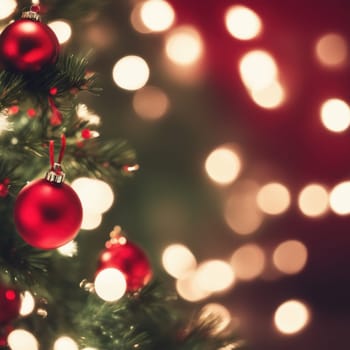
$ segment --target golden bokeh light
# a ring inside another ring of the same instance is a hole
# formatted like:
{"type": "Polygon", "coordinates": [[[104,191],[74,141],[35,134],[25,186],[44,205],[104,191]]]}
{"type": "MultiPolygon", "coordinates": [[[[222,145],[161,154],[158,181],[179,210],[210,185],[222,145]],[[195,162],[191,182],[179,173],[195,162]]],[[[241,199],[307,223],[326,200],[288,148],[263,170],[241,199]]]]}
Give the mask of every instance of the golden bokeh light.
{"type": "Polygon", "coordinates": [[[167,56],[173,63],[186,66],[195,64],[201,57],[203,53],[203,42],[201,37],[198,31],[194,27],[188,26],[181,26],[171,31],[166,37],[165,50],[167,56]]]}
{"type": "Polygon", "coordinates": [[[182,279],[186,277],[186,275],[195,270],[197,265],[197,262],[195,257],[188,247],[182,244],[172,244],[167,247],[163,252],[162,257],[162,264],[167,273],[173,277],[178,279],[182,279]]]}
{"type": "Polygon", "coordinates": [[[306,246],[301,242],[297,240],[288,240],[278,245],[275,249],[273,253],[273,263],[276,268],[280,271],[286,274],[296,274],[300,272],[305,266],[307,261],[308,253],[306,246]]]}
{"type": "Polygon", "coordinates": [[[60,44],[64,44],[65,43],[70,39],[72,34],[72,30],[70,24],[65,21],[61,20],[58,20],[48,23],[48,26],[54,31],[60,44]]]}
{"type": "Polygon", "coordinates": [[[13,14],[17,7],[17,1],[13,0],[1,0],[0,3],[0,20],[2,20],[8,17],[12,14],[13,14]]]}
{"type": "Polygon", "coordinates": [[[225,16],[225,24],[228,31],[234,38],[242,40],[250,40],[256,37],[261,33],[262,29],[262,22],[259,16],[251,9],[245,6],[239,5],[234,5],[227,9],[225,16]]]}
{"type": "Polygon", "coordinates": [[[22,329],[16,329],[12,331],[11,331],[7,338],[7,341],[9,346],[11,350],[38,350],[39,346],[38,342],[36,338],[33,334],[26,330],[22,329]]]}
{"type": "Polygon", "coordinates": [[[89,212],[83,210],[83,216],[82,220],[81,229],[86,230],[93,230],[100,226],[100,225],[102,222],[103,217],[102,214],[99,213],[89,212]]]}
{"type": "Polygon", "coordinates": [[[333,212],[339,215],[346,215],[350,214],[350,181],[345,181],[338,184],[331,190],[329,199],[330,201],[330,206],[333,212]]]}
{"type": "Polygon", "coordinates": [[[199,265],[195,274],[195,282],[198,286],[199,289],[212,293],[217,292],[222,292],[226,290],[232,286],[235,281],[235,274],[231,266],[227,262],[220,260],[207,260],[199,265]]]}
{"type": "Polygon", "coordinates": [[[237,279],[246,280],[251,280],[256,278],[261,275],[264,270],[266,261],[265,254],[262,248],[255,244],[249,243],[251,244],[246,244],[237,249],[233,254],[231,258],[231,264],[236,275],[237,279]]]}
{"type": "Polygon", "coordinates": [[[78,345],[71,337],[65,336],[60,336],[55,342],[53,348],[53,350],[79,350],[79,346],[78,345]]]}
{"type": "Polygon", "coordinates": [[[348,45],[346,40],[344,36],[340,34],[336,33],[327,33],[319,38],[316,43],[315,48],[316,56],[319,62],[324,66],[331,68],[336,68],[343,67],[346,62],[348,58],[348,45]]]}
{"type": "Polygon", "coordinates": [[[241,160],[238,154],[233,149],[223,146],[221,146],[212,151],[207,158],[205,162],[205,169],[209,178],[218,184],[223,185],[227,185],[232,183],[238,176],[241,170],[241,160]]]}
{"type": "Polygon", "coordinates": [[[211,330],[213,335],[223,332],[229,325],[231,321],[231,315],[228,309],[224,306],[220,304],[216,303],[210,303],[203,306],[201,310],[199,311],[199,315],[198,320],[203,323],[212,321],[214,325],[211,330]]]}
{"type": "Polygon", "coordinates": [[[129,55],[124,57],[117,61],[113,68],[113,79],[117,86],[123,89],[132,91],[137,90],[145,86],[149,78],[150,72],[148,65],[144,59],[138,56],[133,55],[129,55]]]}
{"type": "Polygon", "coordinates": [[[255,182],[248,180],[238,182],[226,203],[224,214],[225,220],[229,227],[236,233],[242,235],[246,235],[254,233],[261,225],[265,216],[257,206],[256,197],[259,187],[255,182]]]}
{"type": "Polygon", "coordinates": [[[123,273],[117,269],[113,268],[107,268],[98,272],[95,278],[94,285],[96,294],[103,300],[109,302],[113,302],[118,300],[125,294],[127,286],[125,277],[123,273]]]}
{"type": "Polygon", "coordinates": [[[278,68],[274,58],[273,58],[271,54],[266,51],[262,50],[252,50],[246,54],[242,57],[239,63],[239,70],[241,78],[246,88],[253,91],[257,90],[261,90],[266,88],[270,86],[273,82],[277,80],[278,76],[278,68]]]}
{"type": "Polygon", "coordinates": [[[211,295],[211,292],[201,289],[196,282],[196,273],[194,272],[190,272],[192,273],[187,274],[185,278],[179,279],[176,282],[176,290],[180,297],[185,300],[191,302],[197,302],[202,300],[205,299],[211,295]]]}
{"type": "Polygon", "coordinates": [[[298,205],[300,210],[305,216],[312,217],[317,217],[321,216],[326,213],[329,207],[329,197],[328,192],[325,187],[319,184],[313,183],[315,184],[310,184],[304,187],[299,194],[298,199],[298,205]]]}
{"type": "Polygon", "coordinates": [[[283,303],[279,306],[275,312],[274,317],[274,322],[276,329],[280,332],[284,334],[290,335],[298,333],[306,327],[310,320],[310,312],[307,306],[303,302],[296,300],[290,300],[283,303]]]}
{"type": "Polygon", "coordinates": [[[148,120],[156,120],[164,116],[168,110],[170,104],[168,96],[160,89],[156,87],[152,86],[145,86],[135,92],[133,99],[133,107],[136,113],[142,118],[148,120]]]}
{"type": "Polygon", "coordinates": [[[340,99],[336,98],[332,98],[325,101],[321,104],[320,114],[321,116],[321,120],[324,126],[329,130],[335,132],[342,132],[346,130],[350,125],[350,108],[348,104],[344,101],[340,99]]]}
{"type": "Polygon", "coordinates": [[[276,215],[284,213],[288,209],[290,205],[291,200],[289,191],[288,191],[287,187],[280,183],[271,182],[265,185],[261,187],[261,188],[258,192],[256,199],[259,207],[264,213],[272,215],[276,215]]]}
{"type": "Polygon", "coordinates": [[[286,97],[285,90],[281,83],[277,81],[272,81],[270,85],[265,87],[261,89],[256,89],[251,91],[251,96],[254,102],[260,107],[267,109],[274,109],[280,107],[284,102],[286,97]]]}
{"type": "Polygon", "coordinates": [[[19,314],[22,316],[26,316],[31,314],[34,310],[35,306],[35,300],[32,294],[28,291],[24,291],[21,295],[21,305],[19,314]]]}
{"type": "Polygon", "coordinates": [[[172,6],[166,1],[162,0],[148,0],[143,2],[140,9],[140,17],[144,25],[148,29],[153,32],[160,32],[164,31],[168,29],[173,25],[175,18],[175,13],[172,6]]]}

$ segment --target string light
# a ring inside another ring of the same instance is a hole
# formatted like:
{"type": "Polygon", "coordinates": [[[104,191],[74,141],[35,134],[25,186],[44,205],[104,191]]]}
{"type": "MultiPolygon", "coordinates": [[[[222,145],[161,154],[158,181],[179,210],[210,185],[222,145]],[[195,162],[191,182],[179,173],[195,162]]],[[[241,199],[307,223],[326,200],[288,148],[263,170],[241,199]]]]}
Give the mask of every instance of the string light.
{"type": "Polygon", "coordinates": [[[266,109],[274,109],[280,107],[285,100],[285,96],[286,97],[284,88],[278,80],[271,82],[271,84],[261,89],[256,89],[251,92],[251,96],[254,102],[259,106],[266,109]]]}
{"type": "Polygon", "coordinates": [[[309,217],[318,217],[324,214],[327,210],[329,206],[329,196],[327,191],[322,185],[318,184],[309,184],[303,188],[299,194],[298,199],[298,204],[299,208],[303,214],[309,217]]]}
{"type": "Polygon", "coordinates": [[[37,340],[35,336],[31,333],[23,329],[15,329],[8,335],[7,340],[8,344],[11,349],[12,350],[37,350],[39,349],[39,345],[37,340]]]}
{"type": "Polygon", "coordinates": [[[54,32],[55,33],[60,44],[63,44],[70,40],[72,34],[72,30],[70,25],[68,22],[60,20],[56,20],[56,21],[49,22],[48,25],[54,32]]]}
{"type": "Polygon", "coordinates": [[[100,226],[101,223],[103,218],[102,214],[97,213],[93,213],[89,212],[83,210],[83,218],[82,220],[81,229],[86,230],[93,230],[100,226]]]}
{"type": "Polygon", "coordinates": [[[321,120],[324,126],[329,130],[335,132],[342,132],[346,130],[350,125],[350,108],[348,104],[344,101],[340,99],[336,98],[332,98],[327,100],[322,103],[320,112],[321,116],[321,120]]]}
{"type": "Polygon", "coordinates": [[[167,1],[159,0],[149,0],[142,3],[140,10],[140,16],[142,21],[146,28],[147,28],[152,32],[161,32],[166,30],[170,28],[174,22],[175,18],[175,13],[171,5],[167,1]]]}
{"type": "Polygon", "coordinates": [[[71,338],[67,336],[61,336],[63,337],[59,337],[55,342],[53,348],[53,350],[79,350],[78,344],[71,338]]]}
{"type": "Polygon", "coordinates": [[[17,7],[17,1],[13,0],[1,0],[0,3],[0,20],[2,20],[8,17],[12,14],[13,14],[17,7]]]}
{"type": "Polygon", "coordinates": [[[197,302],[202,300],[210,296],[211,292],[202,289],[198,284],[196,280],[196,273],[194,272],[190,272],[183,278],[177,280],[176,283],[176,290],[180,297],[187,301],[192,302],[197,302]]]}
{"type": "Polygon", "coordinates": [[[345,181],[338,184],[331,190],[330,195],[330,206],[333,212],[339,215],[346,215],[350,214],[350,181],[345,181]]]}
{"type": "Polygon", "coordinates": [[[35,305],[35,300],[33,296],[29,291],[25,291],[25,292],[21,294],[21,305],[20,312],[19,312],[21,316],[25,316],[29,315],[34,311],[35,305]]]}
{"type": "Polygon", "coordinates": [[[127,286],[125,277],[123,273],[117,269],[113,268],[107,268],[102,270],[96,275],[95,282],[95,291],[98,296],[105,301],[109,302],[113,302],[118,300],[125,294],[127,286]]]}

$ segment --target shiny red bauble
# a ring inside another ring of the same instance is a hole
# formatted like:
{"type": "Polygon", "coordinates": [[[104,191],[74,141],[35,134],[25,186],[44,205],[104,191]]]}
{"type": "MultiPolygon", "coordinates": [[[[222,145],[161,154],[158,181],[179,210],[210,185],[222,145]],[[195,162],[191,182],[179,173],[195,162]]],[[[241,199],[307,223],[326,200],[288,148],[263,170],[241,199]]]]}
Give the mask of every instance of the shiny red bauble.
{"type": "Polygon", "coordinates": [[[21,300],[19,292],[13,289],[7,287],[1,284],[0,285],[0,330],[5,325],[17,318],[19,315],[21,304],[21,300]]]}
{"type": "Polygon", "coordinates": [[[42,249],[53,249],[61,246],[72,240],[77,234],[80,228],[82,220],[82,206],[79,198],[72,188],[64,183],[59,184],[50,182],[45,179],[41,179],[32,182],[23,188],[20,192],[16,200],[14,208],[14,218],[16,227],[21,237],[31,246],[42,249]]]}
{"type": "Polygon", "coordinates": [[[152,276],[152,270],[148,259],[143,251],[139,247],[123,238],[113,242],[113,240],[107,242],[105,251],[104,249],[99,258],[97,272],[107,268],[115,268],[122,272],[125,276],[127,287],[127,291],[132,292],[144,287],[150,280],[152,276]]]}
{"type": "Polygon", "coordinates": [[[59,42],[54,32],[45,24],[38,21],[27,19],[19,19],[6,27],[0,36],[0,62],[8,69],[18,71],[24,73],[38,72],[46,66],[52,64],[56,63],[59,52],[59,42]]]}

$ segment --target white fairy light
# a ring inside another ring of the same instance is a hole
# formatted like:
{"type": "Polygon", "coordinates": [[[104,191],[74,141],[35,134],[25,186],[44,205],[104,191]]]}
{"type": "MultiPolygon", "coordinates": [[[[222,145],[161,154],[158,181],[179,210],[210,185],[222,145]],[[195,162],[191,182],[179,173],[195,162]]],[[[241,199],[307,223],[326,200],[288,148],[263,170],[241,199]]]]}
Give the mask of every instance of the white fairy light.
{"type": "Polygon", "coordinates": [[[127,286],[125,277],[123,273],[117,269],[113,268],[107,268],[100,271],[97,275],[95,279],[95,291],[98,296],[105,301],[109,302],[113,302],[118,300],[125,294],[127,286]]]}
{"type": "Polygon", "coordinates": [[[54,344],[53,350],[79,350],[78,344],[71,338],[67,336],[62,336],[57,339],[54,344]]]}
{"type": "Polygon", "coordinates": [[[19,312],[21,316],[25,316],[30,315],[33,311],[35,307],[35,300],[33,296],[29,291],[25,291],[21,296],[21,305],[20,312],[19,312]]]}
{"type": "Polygon", "coordinates": [[[81,119],[88,122],[89,124],[98,125],[100,124],[100,117],[88,109],[88,107],[84,104],[78,104],[76,110],[77,116],[81,119]]]}
{"type": "Polygon", "coordinates": [[[78,245],[76,241],[73,240],[58,248],[57,250],[60,254],[64,256],[71,257],[76,256],[78,252],[78,245]]]}
{"type": "Polygon", "coordinates": [[[58,20],[48,23],[48,25],[54,32],[55,33],[60,44],[64,44],[65,43],[69,40],[72,34],[72,30],[70,24],[65,21],[59,20],[58,20]]]}
{"type": "MultiPolygon", "coordinates": [[[[7,340],[9,346],[11,350],[37,350],[39,349],[39,345],[37,340],[35,336],[31,333],[23,329],[15,329],[8,335],[7,340]]],[[[64,349],[67,350],[69,349],[64,349]]]]}

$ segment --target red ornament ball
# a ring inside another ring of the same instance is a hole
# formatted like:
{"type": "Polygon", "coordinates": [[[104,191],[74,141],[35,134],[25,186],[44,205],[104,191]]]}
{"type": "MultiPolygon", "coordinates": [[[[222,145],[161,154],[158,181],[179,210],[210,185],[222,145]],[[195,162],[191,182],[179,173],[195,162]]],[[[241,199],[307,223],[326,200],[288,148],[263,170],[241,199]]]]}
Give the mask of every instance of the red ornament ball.
{"type": "Polygon", "coordinates": [[[82,206],[79,197],[72,188],[64,183],[59,184],[50,182],[45,179],[40,179],[30,183],[21,190],[16,200],[14,208],[14,218],[16,227],[21,237],[31,246],[42,249],[53,249],[61,246],[72,240],[77,234],[80,228],[82,220],[82,206]]]}
{"type": "Polygon", "coordinates": [[[8,69],[26,73],[37,72],[49,64],[55,64],[57,60],[59,52],[59,42],[54,32],[45,24],[38,21],[27,19],[20,19],[7,26],[0,36],[0,62],[8,69]]]}
{"type": "Polygon", "coordinates": [[[136,245],[128,241],[123,237],[120,239],[113,239],[106,244],[106,249],[101,254],[99,258],[97,273],[106,268],[115,268],[122,272],[125,276],[127,287],[127,291],[133,292],[145,286],[150,280],[152,276],[152,270],[148,259],[143,251],[136,245]]]}
{"type": "Polygon", "coordinates": [[[17,318],[19,314],[21,304],[21,300],[19,292],[13,289],[7,287],[1,284],[0,285],[0,330],[5,325],[17,318]]]}

